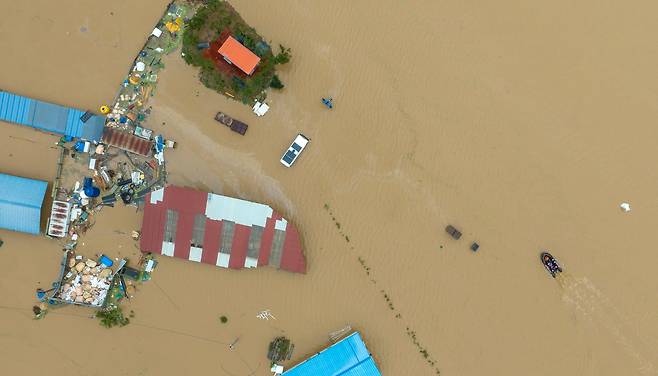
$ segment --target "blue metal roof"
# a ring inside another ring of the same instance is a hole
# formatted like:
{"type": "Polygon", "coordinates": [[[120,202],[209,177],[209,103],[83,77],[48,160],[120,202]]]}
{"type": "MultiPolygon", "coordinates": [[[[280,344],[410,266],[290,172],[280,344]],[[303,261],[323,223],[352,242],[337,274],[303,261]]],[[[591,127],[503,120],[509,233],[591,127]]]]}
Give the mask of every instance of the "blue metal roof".
{"type": "Polygon", "coordinates": [[[282,376],[381,376],[372,357],[368,351],[358,332],[355,332],[347,337],[317,354],[309,358],[303,362],[284,372],[282,376]]]}
{"type": "Polygon", "coordinates": [[[102,134],[104,123],[104,117],[96,115],[91,116],[85,123],[79,118],[85,113],[83,111],[37,100],[6,92],[0,91],[0,120],[23,125],[53,133],[92,141],[100,141],[102,134]]]}
{"type": "Polygon", "coordinates": [[[39,234],[40,230],[41,207],[43,202],[48,183],[44,181],[34,180],[0,173],[0,228],[33,234],[39,234]]]}

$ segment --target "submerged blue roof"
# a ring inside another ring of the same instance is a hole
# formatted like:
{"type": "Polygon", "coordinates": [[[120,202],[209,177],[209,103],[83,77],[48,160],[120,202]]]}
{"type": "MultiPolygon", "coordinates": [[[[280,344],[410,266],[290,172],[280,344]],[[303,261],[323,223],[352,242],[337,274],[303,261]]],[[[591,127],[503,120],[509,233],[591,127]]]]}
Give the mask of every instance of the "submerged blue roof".
{"type": "Polygon", "coordinates": [[[0,228],[33,234],[39,234],[40,228],[41,208],[47,187],[48,183],[44,181],[34,180],[0,173],[0,228]]]}
{"type": "Polygon", "coordinates": [[[104,123],[104,117],[96,115],[92,115],[86,122],[81,121],[81,116],[86,112],[76,109],[62,106],[25,97],[16,94],[0,91],[0,120],[27,126],[34,128],[61,135],[93,141],[100,141],[102,134],[104,123]]]}
{"type": "Polygon", "coordinates": [[[372,357],[368,351],[358,332],[355,332],[347,337],[290,369],[284,372],[282,376],[381,376],[372,357]]]}

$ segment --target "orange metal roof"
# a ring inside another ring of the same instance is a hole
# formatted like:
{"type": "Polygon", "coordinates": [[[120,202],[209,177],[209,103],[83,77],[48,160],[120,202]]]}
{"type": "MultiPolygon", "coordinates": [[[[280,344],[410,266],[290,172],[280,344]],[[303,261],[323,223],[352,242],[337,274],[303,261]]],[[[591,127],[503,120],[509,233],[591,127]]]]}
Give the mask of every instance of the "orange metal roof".
{"type": "Polygon", "coordinates": [[[232,63],[238,67],[244,72],[248,74],[251,74],[256,66],[259,62],[260,58],[231,36],[228,37],[228,38],[219,49],[218,52],[232,63]]]}

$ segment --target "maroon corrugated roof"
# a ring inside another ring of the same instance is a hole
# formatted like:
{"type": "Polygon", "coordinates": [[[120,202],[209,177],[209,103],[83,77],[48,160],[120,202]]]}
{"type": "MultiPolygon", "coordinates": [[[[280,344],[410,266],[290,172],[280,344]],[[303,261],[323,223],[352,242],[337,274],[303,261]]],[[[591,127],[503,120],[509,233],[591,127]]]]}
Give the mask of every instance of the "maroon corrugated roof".
{"type": "MultiPolygon", "coordinates": [[[[205,215],[207,203],[211,194],[193,189],[174,186],[168,186],[162,190],[150,193],[145,198],[145,205],[140,246],[142,252],[149,252],[163,255],[163,243],[168,209],[177,214],[173,256],[189,260],[195,217],[200,214],[205,215]],[[161,196],[161,200],[151,199],[161,196]]],[[[266,226],[258,229],[262,234],[259,247],[255,242],[251,247],[251,255],[256,257],[258,266],[271,265],[290,272],[305,273],[306,265],[298,232],[294,225],[286,221],[285,230],[280,230],[275,230],[277,220],[283,220],[282,216],[272,210],[270,216],[261,220],[266,226]],[[283,240],[277,245],[274,239],[277,231],[279,238],[283,235],[283,240]]],[[[227,267],[234,269],[244,268],[250,245],[250,240],[258,240],[258,233],[253,233],[255,227],[237,223],[231,223],[230,219],[217,220],[206,217],[200,262],[219,266],[218,260],[220,248],[224,241],[224,226],[233,226],[230,248],[221,251],[226,254],[230,254],[227,267]]],[[[247,205],[255,203],[239,200],[247,205]]],[[[231,234],[230,227],[225,231],[231,234]]]]}
{"type": "Polygon", "coordinates": [[[130,133],[113,129],[114,128],[105,127],[103,133],[101,142],[140,155],[149,156],[153,146],[153,142],[136,136],[130,133]]]}

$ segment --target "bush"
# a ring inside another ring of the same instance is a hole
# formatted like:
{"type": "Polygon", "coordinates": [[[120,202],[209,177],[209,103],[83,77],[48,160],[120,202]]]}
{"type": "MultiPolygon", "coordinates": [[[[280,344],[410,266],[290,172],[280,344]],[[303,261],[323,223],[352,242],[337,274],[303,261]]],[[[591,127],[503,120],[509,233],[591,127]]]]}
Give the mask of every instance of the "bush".
{"type": "Polygon", "coordinates": [[[270,83],[270,87],[276,89],[283,89],[285,85],[280,81],[279,77],[275,74],[274,74],[270,83]]]}
{"type": "Polygon", "coordinates": [[[228,318],[225,316],[221,316],[220,318],[220,322],[224,324],[228,322],[228,318]]]}
{"type": "Polygon", "coordinates": [[[275,57],[275,64],[285,64],[289,62],[291,58],[291,49],[287,48],[280,44],[279,46],[280,50],[280,51],[275,57]]]}
{"type": "Polygon", "coordinates": [[[97,312],[96,317],[100,319],[100,324],[108,328],[115,326],[124,326],[129,323],[129,319],[123,316],[123,312],[121,308],[117,306],[112,306],[108,308],[97,312]]]}

